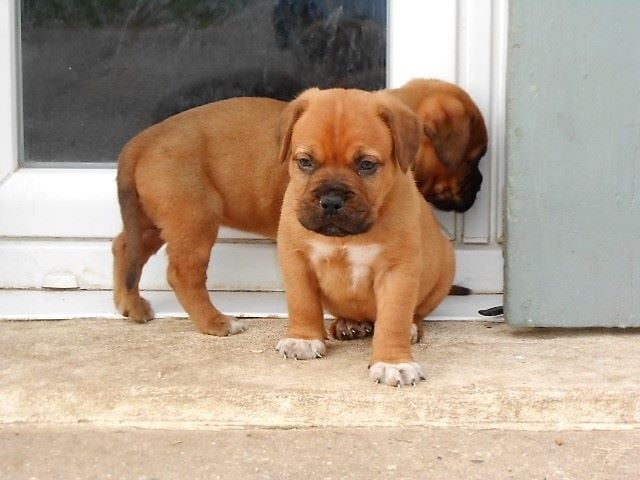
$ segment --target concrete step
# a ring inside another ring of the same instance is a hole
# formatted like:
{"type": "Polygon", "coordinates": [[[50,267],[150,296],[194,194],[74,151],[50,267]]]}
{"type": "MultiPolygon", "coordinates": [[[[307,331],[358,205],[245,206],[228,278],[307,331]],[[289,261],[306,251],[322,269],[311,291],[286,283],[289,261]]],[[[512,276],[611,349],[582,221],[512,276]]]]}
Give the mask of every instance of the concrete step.
{"type": "Polygon", "coordinates": [[[600,330],[566,331],[552,329],[515,331],[502,323],[458,322],[428,322],[425,343],[414,346],[413,352],[426,371],[427,380],[414,387],[396,388],[371,383],[367,371],[371,340],[329,341],[327,358],[308,361],[285,360],[274,352],[275,343],[284,334],[285,322],[279,319],[252,320],[246,333],[221,339],[196,333],[188,320],[157,320],[143,326],[120,320],[77,320],[50,322],[0,322],[0,424],[22,423],[45,425],[85,425],[176,429],[352,427],[449,427],[543,430],[580,429],[635,429],[640,427],[639,331],[600,330]]]}
{"type": "Polygon", "coordinates": [[[283,319],[252,320],[248,332],[224,339],[197,334],[188,320],[158,320],[142,326],[121,320],[0,321],[0,479],[99,478],[150,479],[279,478],[457,478],[632,479],[640,473],[640,366],[639,332],[631,330],[512,330],[505,324],[493,322],[427,322],[425,343],[413,347],[415,356],[427,372],[427,380],[414,387],[395,388],[372,383],[366,374],[371,341],[329,342],[327,358],[310,361],[283,360],[273,348],[286,329],[283,319]]]}

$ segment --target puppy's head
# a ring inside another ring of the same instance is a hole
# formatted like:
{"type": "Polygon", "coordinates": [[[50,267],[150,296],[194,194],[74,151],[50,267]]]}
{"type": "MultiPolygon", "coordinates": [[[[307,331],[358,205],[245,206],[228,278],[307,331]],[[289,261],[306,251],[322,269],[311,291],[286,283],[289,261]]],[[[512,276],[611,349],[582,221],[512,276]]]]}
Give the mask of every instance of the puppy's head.
{"type": "Polygon", "coordinates": [[[424,132],[421,151],[414,169],[418,186],[426,200],[439,209],[449,211],[465,212],[473,205],[482,182],[482,175],[477,165],[487,150],[487,131],[481,112],[466,92],[453,84],[432,80],[416,80],[404,86],[420,99],[416,112],[421,120],[424,132]]]}
{"type": "Polygon", "coordinates": [[[332,89],[328,90],[309,89],[288,105],[282,116],[280,159],[289,162],[290,184],[296,203],[296,215],[300,223],[309,230],[328,236],[339,237],[364,233],[372,227],[399,175],[404,175],[414,162],[419,147],[420,127],[416,116],[399,101],[382,92],[371,93],[359,90],[332,89]]]}

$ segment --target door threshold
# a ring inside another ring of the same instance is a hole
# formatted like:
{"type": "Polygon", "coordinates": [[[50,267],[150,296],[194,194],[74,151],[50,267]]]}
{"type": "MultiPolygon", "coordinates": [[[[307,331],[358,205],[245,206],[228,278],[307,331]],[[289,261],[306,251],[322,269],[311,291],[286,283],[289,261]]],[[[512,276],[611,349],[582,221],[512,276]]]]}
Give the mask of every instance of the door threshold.
{"type": "MultiPolygon", "coordinates": [[[[117,313],[113,304],[111,291],[67,290],[0,290],[0,320],[58,320],[104,318],[122,319],[123,317],[117,313]]],[[[283,318],[287,316],[286,300],[283,292],[238,292],[216,291],[211,293],[213,300],[218,308],[225,313],[241,318],[283,318]]],[[[477,294],[467,296],[449,296],[443,302],[427,319],[436,321],[451,320],[455,321],[468,320],[500,321],[502,317],[486,317],[478,314],[478,310],[503,304],[502,294],[477,294]]],[[[155,312],[155,318],[187,318],[186,314],[178,302],[173,292],[167,291],[145,291],[141,294],[150,302],[155,312]]]]}

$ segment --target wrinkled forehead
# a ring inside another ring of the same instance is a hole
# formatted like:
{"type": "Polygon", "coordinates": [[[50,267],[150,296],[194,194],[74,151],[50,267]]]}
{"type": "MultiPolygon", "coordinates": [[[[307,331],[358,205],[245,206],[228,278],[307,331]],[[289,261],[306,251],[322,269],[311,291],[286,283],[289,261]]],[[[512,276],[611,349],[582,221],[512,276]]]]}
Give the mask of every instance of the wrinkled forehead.
{"type": "Polygon", "coordinates": [[[310,97],[306,109],[294,127],[292,142],[294,151],[301,148],[309,150],[327,161],[353,155],[357,151],[385,157],[391,153],[392,143],[390,132],[378,112],[378,104],[367,92],[351,91],[321,91],[310,97]]]}

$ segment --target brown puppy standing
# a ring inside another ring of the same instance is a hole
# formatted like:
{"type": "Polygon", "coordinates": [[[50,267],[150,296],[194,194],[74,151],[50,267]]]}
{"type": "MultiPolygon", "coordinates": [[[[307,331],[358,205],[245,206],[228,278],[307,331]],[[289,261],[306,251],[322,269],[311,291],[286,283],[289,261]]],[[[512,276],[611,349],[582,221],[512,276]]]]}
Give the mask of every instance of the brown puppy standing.
{"type": "Polygon", "coordinates": [[[124,227],[122,233],[113,241],[114,267],[114,300],[119,312],[139,322],[146,322],[154,316],[147,301],[141,297],[138,288],[142,268],[149,258],[166,242],[169,262],[168,280],[183,307],[198,330],[203,333],[222,336],[243,331],[245,324],[234,318],[223,314],[212,304],[206,286],[206,273],[212,248],[216,240],[220,224],[270,237],[275,237],[283,194],[288,180],[288,172],[278,162],[278,120],[286,103],[265,98],[234,98],[195,108],[174,116],[142,132],[126,145],[120,156],[117,175],[118,193],[124,227]]]}
{"type": "MultiPolygon", "coordinates": [[[[123,231],[113,242],[114,266],[114,300],[119,312],[139,322],[145,322],[154,317],[151,307],[140,295],[138,287],[143,267],[150,257],[166,242],[169,260],[168,279],[178,298],[200,332],[217,335],[233,334],[243,330],[242,322],[223,314],[211,303],[205,282],[211,249],[216,240],[219,227],[223,225],[275,238],[283,195],[288,181],[287,167],[278,160],[278,128],[280,116],[287,103],[263,98],[236,98],[217,102],[183,112],[147,129],[132,139],[121,152],[118,168],[118,194],[123,222],[123,231]]],[[[464,92],[456,86],[433,80],[414,80],[404,87],[389,91],[422,115],[423,129],[421,153],[414,167],[419,187],[425,197],[447,202],[459,211],[471,204],[480,185],[477,181],[464,189],[465,194],[438,186],[452,177],[462,186],[479,160],[475,139],[484,139],[483,152],[486,147],[486,130],[475,106],[464,92]],[[450,133],[468,129],[472,132],[467,136],[450,133]],[[438,160],[438,150],[447,160],[446,165],[438,160]],[[437,118],[430,119],[428,113],[437,112],[437,118]]],[[[331,331],[352,332],[351,324],[338,321],[331,331]]]]}
{"type": "Polygon", "coordinates": [[[441,231],[429,205],[424,202],[416,186],[410,169],[418,152],[421,135],[419,121],[412,111],[387,93],[337,89],[325,90],[311,89],[289,105],[283,116],[283,131],[280,157],[288,166],[291,179],[284,197],[278,235],[278,252],[285,285],[289,311],[288,334],[277,344],[277,350],[287,358],[306,359],[319,358],[325,355],[323,307],[337,317],[357,322],[375,322],[370,374],[375,381],[393,385],[414,384],[425,376],[411,356],[411,341],[420,339],[422,318],[437,306],[449,292],[455,269],[453,247],[441,231]]]}

